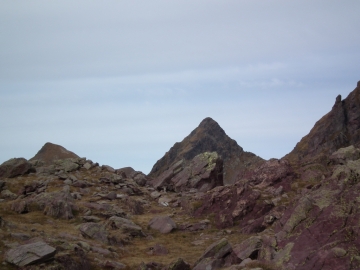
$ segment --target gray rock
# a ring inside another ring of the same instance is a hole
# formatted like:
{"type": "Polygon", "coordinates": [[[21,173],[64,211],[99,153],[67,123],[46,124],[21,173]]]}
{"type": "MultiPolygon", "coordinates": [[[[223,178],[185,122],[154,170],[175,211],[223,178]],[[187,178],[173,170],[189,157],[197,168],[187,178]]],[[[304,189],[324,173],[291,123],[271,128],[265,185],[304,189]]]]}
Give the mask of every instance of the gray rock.
{"type": "Polygon", "coordinates": [[[86,162],[83,166],[84,168],[88,170],[91,169],[92,165],[90,163],[86,162]]]}
{"type": "Polygon", "coordinates": [[[41,263],[45,262],[54,258],[56,251],[56,249],[43,242],[39,241],[39,242],[32,243],[24,245],[19,246],[8,251],[5,256],[5,260],[10,263],[20,267],[26,266],[32,264],[41,263]]]}
{"type": "Polygon", "coordinates": [[[157,191],[152,191],[154,192],[150,193],[150,196],[154,199],[156,199],[160,197],[161,195],[161,193],[157,191]]]}
{"type": "Polygon", "coordinates": [[[5,162],[0,165],[0,177],[5,178],[10,178],[25,174],[29,172],[32,167],[31,163],[26,160],[27,159],[21,158],[13,158],[5,162]]]}
{"type": "Polygon", "coordinates": [[[142,228],[130,220],[128,219],[115,216],[111,217],[110,217],[106,225],[107,228],[117,229],[121,230],[122,233],[130,234],[132,236],[144,236],[146,235],[142,232],[142,228]]]}
{"type": "Polygon", "coordinates": [[[57,160],[54,162],[56,166],[56,169],[60,170],[64,170],[66,172],[71,172],[77,170],[79,168],[79,164],[76,163],[76,159],[72,158],[66,158],[68,159],[63,159],[57,160]]]}
{"type": "Polygon", "coordinates": [[[216,259],[218,259],[222,258],[233,250],[230,244],[227,239],[224,238],[214,243],[207,248],[203,254],[198,260],[199,261],[200,261],[205,258],[212,257],[216,259]]]}
{"type": "Polygon", "coordinates": [[[110,166],[106,165],[103,165],[101,166],[102,170],[105,170],[112,173],[115,173],[115,169],[110,166]]]}
{"type": "Polygon", "coordinates": [[[171,270],[189,270],[191,269],[190,264],[186,262],[181,258],[179,258],[179,259],[169,265],[168,269],[171,270]]]}
{"type": "Polygon", "coordinates": [[[170,217],[166,216],[157,216],[159,217],[155,217],[149,221],[149,227],[158,231],[164,234],[169,233],[173,230],[177,228],[176,224],[175,223],[170,217]]]}
{"type": "Polygon", "coordinates": [[[1,191],[1,197],[4,198],[8,199],[12,199],[12,200],[17,198],[17,195],[12,192],[11,191],[6,189],[6,190],[1,191]]]}
{"type": "Polygon", "coordinates": [[[248,258],[251,258],[251,256],[259,251],[262,246],[262,242],[261,237],[255,236],[253,236],[244,241],[237,245],[235,245],[233,249],[238,258],[239,258],[242,260],[244,260],[248,258]]]}
{"type": "Polygon", "coordinates": [[[81,233],[85,238],[89,238],[100,241],[105,244],[109,244],[108,237],[108,235],[103,225],[97,223],[89,222],[90,223],[85,223],[80,225],[79,229],[81,233]]]}

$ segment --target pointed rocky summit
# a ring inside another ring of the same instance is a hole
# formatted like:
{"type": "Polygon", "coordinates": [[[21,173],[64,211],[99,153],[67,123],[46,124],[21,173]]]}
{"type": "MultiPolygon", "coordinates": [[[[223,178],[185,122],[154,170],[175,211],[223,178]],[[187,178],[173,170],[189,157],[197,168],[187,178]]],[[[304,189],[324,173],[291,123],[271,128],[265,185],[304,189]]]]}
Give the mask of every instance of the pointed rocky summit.
{"type": "Polygon", "coordinates": [[[360,81],[359,81],[356,88],[350,93],[346,99],[342,100],[341,95],[337,96],[335,103],[332,108],[332,110],[320,119],[311,130],[309,134],[302,138],[300,142],[295,147],[292,152],[291,152],[283,158],[289,159],[292,163],[301,162],[306,162],[312,160],[319,160],[329,155],[340,148],[352,145],[359,147],[360,145],[360,81]]]}
{"type": "Polygon", "coordinates": [[[242,147],[239,146],[235,140],[231,139],[219,125],[216,121],[209,117],[203,120],[196,129],[191,132],[181,143],[175,143],[173,147],[159,160],[155,164],[150,172],[149,176],[155,178],[168,169],[174,163],[182,159],[189,161],[199,154],[206,152],[216,152],[221,156],[224,161],[224,184],[231,184],[235,182],[238,176],[255,167],[263,162],[263,159],[250,152],[245,152],[242,147]]]}
{"type": "Polygon", "coordinates": [[[38,152],[34,157],[29,160],[40,160],[44,162],[46,164],[50,164],[55,160],[69,158],[79,158],[79,156],[72,152],[59,145],[54,144],[49,142],[47,142],[38,152]]]}

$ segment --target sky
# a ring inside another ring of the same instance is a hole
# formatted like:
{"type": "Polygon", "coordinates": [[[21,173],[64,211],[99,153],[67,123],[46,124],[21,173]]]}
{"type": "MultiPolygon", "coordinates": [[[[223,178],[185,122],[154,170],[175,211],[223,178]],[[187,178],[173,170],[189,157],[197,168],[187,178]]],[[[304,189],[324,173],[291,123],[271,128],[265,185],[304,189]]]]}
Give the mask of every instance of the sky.
{"type": "Polygon", "coordinates": [[[280,158],[289,153],[323,115],[329,112],[339,94],[344,98],[356,87],[360,69],[360,0],[308,0],[294,1],[282,0],[184,0],[120,1],[48,0],[18,1],[5,0],[0,3],[0,163],[15,157],[32,158],[47,141],[58,144],[82,157],[117,168],[129,166],[148,174],[152,167],[175,143],[180,141],[199,125],[204,117],[211,117],[246,151],[252,152],[265,159],[280,158]]]}

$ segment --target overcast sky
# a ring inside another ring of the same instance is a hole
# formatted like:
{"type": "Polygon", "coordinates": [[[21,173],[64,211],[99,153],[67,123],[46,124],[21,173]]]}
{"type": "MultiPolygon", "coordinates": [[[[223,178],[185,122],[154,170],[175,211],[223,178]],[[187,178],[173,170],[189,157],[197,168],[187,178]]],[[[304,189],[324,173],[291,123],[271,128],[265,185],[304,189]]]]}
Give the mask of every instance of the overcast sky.
{"type": "Polygon", "coordinates": [[[280,158],[292,150],[296,144],[333,105],[338,94],[345,98],[355,87],[360,77],[360,1],[316,0],[214,0],[90,1],[45,0],[19,1],[3,0],[0,5],[0,163],[14,157],[31,158],[47,142],[59,144],[83,157],[118,168],[129,166],[147,173],[174,143],[182,140],[206,117],[211,117],[243,148],[264,158],[280,158]]]}

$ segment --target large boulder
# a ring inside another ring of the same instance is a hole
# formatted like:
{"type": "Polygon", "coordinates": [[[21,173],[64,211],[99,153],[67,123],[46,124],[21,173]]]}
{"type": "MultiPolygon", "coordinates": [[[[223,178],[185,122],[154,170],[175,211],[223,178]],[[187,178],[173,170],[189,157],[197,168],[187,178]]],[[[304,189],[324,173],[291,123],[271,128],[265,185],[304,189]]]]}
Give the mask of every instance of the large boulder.
{"type": "Polygon", "coordinates": [[[219,269],[225,266],[228,266],[240,262],[239,258],[236,257],[230,244],[227,239],[223,238],[209,246],[202,255],[195,263],[193,269],[196,270],[219,269]]]}
{"type": "Polygon", "coordinates": [[[0,177],[3,178],[10,178],[14,177],[28,173],[31,169],[32,166],[30,162],[23,158],[13,158],[5,162],[0,165],[0,177]]]}
{"type": "Polygon", "coordinates": [[[149,227],[158,231],[161,233],[165,234],[170,232],[177,228],[176,224],[175,223],[170,217],[166,216],[158,216],[153,218],[152,218],[149,223],[149,227]]]}
{"type": "Polygon", "coordinates": [[[215,152],[206,152],[195,156],[189,164],[183,160],[177,162],[166,171],[153,181],[153,186],[158,189],[166,188],[168,190],[174,190],[178,192],[195,188],[201,191],[205,192],[217,186],[223,185],[223,162],[220,156],[215,152]]]}
{"type": "Polygon", "coordinates": [[[262,246],[262,242],[261,237],[257,236],[252,236],[241,243],[237,245],[234,246],[233,249],[238,258],[242,260],[242,261],[248,258],[253,259],[257,259],[259,251],[262,246]]]}
{"type": "Polygon", "coordinates": [[[130,220],[125,218],[114,216],[112,217],[110,217],[108,221],[106,226],[109,228],[114,229],[120,230],[121,232],[125,234],[129,234],[132,236],[145,236],[145,235],[142,230],[142,228],[130,220]]]}
{"type": "Polygon", "coordinates": [[[92,222],[88,222],[80,225],[79,229],[83,237],[93,239],[101,242],[105,244],[109,244],[108,235],[105,226],[101,225],[102,224],[92,222]]]}
{"type": "Polygon", "coordinates": [[[5,255],[5,259],[6,261],[19,267],[23,267],[31,264],[42,263],[53,259],[56,253],[56,249],[41,241],[33,243],[18,246],[9,250],[5,255]]]}

